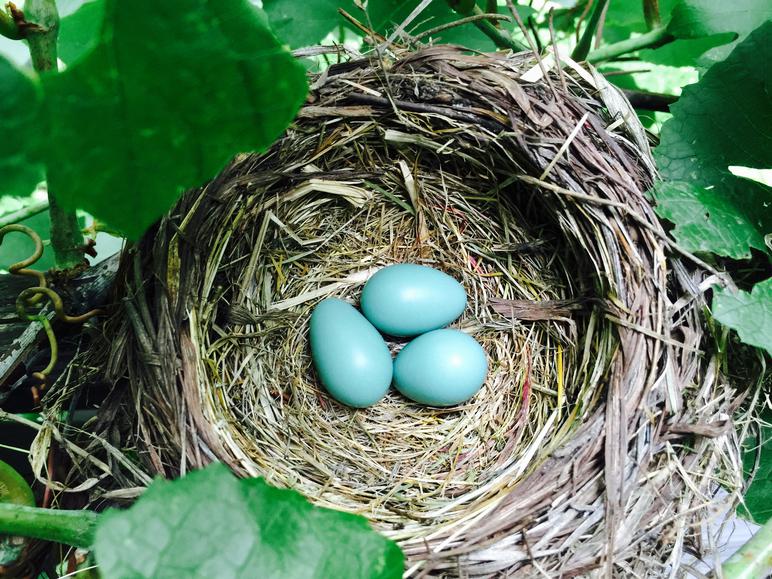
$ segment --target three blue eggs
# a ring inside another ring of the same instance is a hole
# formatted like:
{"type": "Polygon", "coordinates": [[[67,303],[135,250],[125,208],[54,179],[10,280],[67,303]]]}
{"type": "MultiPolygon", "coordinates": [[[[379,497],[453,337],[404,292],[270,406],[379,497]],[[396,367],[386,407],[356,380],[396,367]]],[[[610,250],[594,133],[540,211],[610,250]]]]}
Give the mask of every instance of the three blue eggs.
{"type": "Polygon", "coordinates": [[[311,316],[310,335],[312,358],[321,382],[333,397],[344,404],[359,408],[370,406],[385,396],[391,384],[407,398],[425,405],[445,407],[459,404],[469,399],[480,389],[486,378],[488,367],[485,352],[478,342],[460,330],[442,329],[460,316],[466,306],[466,293],[459,282],[439,270],[414,264],[399,264],[382,268],[367,281],[361,296],[361,313],[347,302],[334,298],[325,299],[316,306],[311,316]],[[401,350],[393,362],[385,341],[379,332],[396,337],[416,337],[401,350]]]}

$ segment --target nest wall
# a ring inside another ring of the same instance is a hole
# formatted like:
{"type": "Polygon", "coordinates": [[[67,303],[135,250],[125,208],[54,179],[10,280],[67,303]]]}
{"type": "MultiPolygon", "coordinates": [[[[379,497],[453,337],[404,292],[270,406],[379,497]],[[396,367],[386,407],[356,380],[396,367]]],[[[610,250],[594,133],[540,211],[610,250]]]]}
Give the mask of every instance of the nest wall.
{"type": "MultiPolygon", "coordinates": [[[[398,541],[408,557],[407,576],[580,575],[599,571],[656,576],[677,567],[684,550],[703,551],[709,504],[721,476],[725,487],[740,486],[736,442],[727,428],[716,434],[700,426],[727,420],[735,407],[716,357],[706,354],[700,285],[705,273],[681,262],[644,193],[655,176],[645,135],[625,99],[592,71],[573,66],[527,82],[522,73],[539,69],[532,55],[471,55],[453,47],[430,47],[389,61],[362,60],[335,65],[313,80],[312,91],[294,126],[265,154],[240,156],[206,187],[186,195],[169,215],[124,257],[121,275],[126,288],[120,312],[107,323],[111,343],[89,354],[84,364],[113,389],[100,413],[105,442],[139,451],[143,473],[110,455],[112,493],[144,483],[148,472],[172,477],[220,459],[242,476],[265,476],[270,483],[297,489],[317,504],[363,514],[380,530],[398,541]],[[368,276],[382,266],[407,261],[438,267],[462,281],[470,305],[456,326],[477,338],[486,350],[491,370],[482,391],[467,404],[449,409],[423,408],[393,393],[371,409],[352,410],[329,399],[314,375],[307,343],[307,320],[315,303],[333,295],[354,302],[368,276]]],[[[104,452],[104,443],[96,441],[91,451],[104,452]]]]}

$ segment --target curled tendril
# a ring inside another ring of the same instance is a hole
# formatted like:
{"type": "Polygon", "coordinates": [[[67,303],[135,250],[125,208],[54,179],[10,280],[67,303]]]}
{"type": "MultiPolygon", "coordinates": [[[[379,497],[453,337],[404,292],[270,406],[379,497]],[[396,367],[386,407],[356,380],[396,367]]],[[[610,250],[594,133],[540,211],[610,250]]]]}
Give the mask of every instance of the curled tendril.
{"type": "Polygon", "coordinates": [[[28,321],[37,321],[42,325],[48,339],[51,353],[48,365],[42,370],[31,374],[40,384],[31,388],[34,403],[39,403],[40,392],[45,389],[49,375],[53,370],[58,358],[58,344],[49,319],[45,315],[28,313],[26,309],[29,305],[43,297],[47,297],[52,303],[57,319],[67,323],[81,323],[103,312],[99,309],[94,309],[79,316],[69,316],[64,312],[62,299],[55,291],[46,287],[33,287],[21,291],[16,300],[16,312],[19,317],[28,321]]]}
{"type": "Polygon", "coordinates": [[[27,313],[26,306],[30,304],[32,299],[41,295],[49,298],[54,309],[57,319],[67,323],[82,323],[93,317],[102,313],[101,309],[95,309],[78,316],[70,316],[65,313],[63,303],[61,298],[56,292],[49,288],[45,287],[33,287],[26,289],[19,293],[16,302],[16,310],[18,315],[23,319],[32,321],[37,319],[40,315],[27,313]]]}
{"type": "Polygon", "coordinates": [[[67,323],[81,323],[101,313],[103,310],[95,309],[78,316],[70,316],[65,313],[61,297],[54,291],[47,287],[45,275],[41,272],[33,270],[27,268],[39,260],[43,253],[43,245],[42,240],[36,232],[30,228],[20,224],[11,224],[0,228],[0,245],[6,233],[17,232],[27,235],[36,245],[32,255],[26,259],[8,266],[11,274],[33,277],[38,281],[38,287],[27,288],[19,293],[16,300],[16,313],[23,320],[40,322],[48,339],[51,354],[49,363],[44,369],[30,374],[40,383],[31,387],[33,399],[36,405],[40,400],[40,392],[44,390],[47,384],[48,377],[55,367],[58,357],[58,344],[51,324],[47,316],[39,313],[31,314],[27,312],[27,307],[35,305],[45,297],[49,299],[54,309],[57,319],[67,323]]]}
{"type": "MultiPolygon", "coordinates": [[[[47,287],[45,275],[41,272],[33,270],[27,268],[39,260],[43,253],[43,243],[41,238],[35,231],[28,227],[20,224],[11,224],[0,228],[0,246],[7,233],[14,232],[22,233],[28,236],[35,243],[35,248],[32,255],[26,259],[10,265],[8,269],[11,274],[33,277],[37,280],[39,287],[43,288],[47,287]]],[[[29,302],[32,305],[40,301],[42,295],[36,295],[32,297],[33,301],[29,302]]]]}

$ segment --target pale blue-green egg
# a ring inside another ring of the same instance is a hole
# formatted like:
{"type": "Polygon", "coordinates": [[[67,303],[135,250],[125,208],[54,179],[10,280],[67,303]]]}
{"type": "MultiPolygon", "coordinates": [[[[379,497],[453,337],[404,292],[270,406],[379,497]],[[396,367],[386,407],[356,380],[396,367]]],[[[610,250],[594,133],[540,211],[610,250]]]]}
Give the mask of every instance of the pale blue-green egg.
{"type": "Polygon", "coordinates": [[[451,406],[459,404],[471,398],[482,386],[486,378],[488,367],[486,355],[481,345],[472,337],[458,330],[452,329],[439,329],[419,336],[406,345],[398,355],[394,363],[394,386],[405,396],[413,401],[432,406],[451,406]]]}
{"type": "Polygon", "coordinates": [[[460,316],[466,305],[466,294],[461,284],[452,277],[438,270],[415,264],[398,264],[381,269],[370,278],[364,287],[361,298],[361,308],[366,318],[382,332],[395,336],[413,336],[446,326],[460,316]]]}
{"type": "Polygon", "coordinates": [[[385,396],[392,381],[393,365],[391,355],[384,340],[377,330],[351,305],[339,299],[331,298],[322,301],[315,308],[310,319],[310,338],[312,357],[320,380],[331,395],[341,403],[360,408],[370,406],[385,396]]]}

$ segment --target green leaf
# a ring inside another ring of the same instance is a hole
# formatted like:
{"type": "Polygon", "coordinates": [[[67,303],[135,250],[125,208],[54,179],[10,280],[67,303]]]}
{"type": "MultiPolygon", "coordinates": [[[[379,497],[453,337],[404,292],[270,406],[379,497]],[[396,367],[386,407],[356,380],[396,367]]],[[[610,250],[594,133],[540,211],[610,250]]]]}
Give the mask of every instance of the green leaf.
{"type": "MultiPolygon", "coordinates": [[[[27,482],[15,469],[0,459],[0,504],[8,503],[17,505],[34,506],[35,500],[32,490],[27,482]]],[[[0,535],[0,566],[9,565],[18,559],[22,554],[26,542],[18,537],[0,535]]]]}
{"type": "Polygon", "coordinates": [[[691,251],[710,251],[733,258],[748,258],[752,247],[766,252],[764,236],[772,230],[772,189],[756,182],[734,176],[727,168],[732,165],[756,168],[772,167],[772,102],[770,96],[772,87],[772,22],[767,22],[753,33],[734,50],[728,59],[711,67],[698,83],[684,88],[681,98],[670,108],[674,117],[663,126],[660,146],[654,151],[663,178],[682,183],[661,184],[653,192],[658,205],[657,212],[677,225],[673,234],[685,248],[691,251]]]}
{"type": "MultiPolygon", "coordinates": [[[[741,194],[727,194],[726,189],[711,188],[684,181],[664,181],[656,185],[652,192],[657,204],[656,210],[659,215],[676,224],[673,235],[681,246],[693,252],[711,252],[736,258],[751,257],[747,247],[764,248],[764,238],[756,221],[760,217],[757,213],[759,203],[764,203],[753,197],[746,197],[741,194]]],[[[669,130],[670,120],[663,125],[662,136],[669,130]]]]}
{"type": "Polygon", "coordinates": [[[733,32],[692,39],[679,39],[655,49],[646,49],[639,52],[639,58],[647,63],[677,67],[697,66],[707,68],[704,64],[713,64],[713,62],[707,63],[702,62],[705,54],[712,49],[725,45],[734,39],[736,35],[733,32]]]}
{"type": "Polygon", "coordinates": [[[95,47],[99,41],[99,31],[104,18],[105,0],[95,0],[83,4],[72,14],[61,19],[58,43],[59,58],[68,65],[72,63],[95,47]]]}
{"type": "Polygon", "coordinates": [[[158,480],[151,486],[134,506],[125,511],[110,510],[102,516],[96,533],[95,548],[98,565],[103,576],[113,578],[170,578],[174,577],[229,578],[371,578],[375,579],[400,578],[404,570],[403,555],[396,544],[373,531],[363,517],[312,506],[297,492],[270,487],[261,479],[237,480],[223,465],[217,464],[173,482],[158,480]]]}
{"type": "Polygon", "coordinates": [[[767,0],[734,0],[730,2],[718,2],[714,0],[683,0],[673,8],[672,15],[667,27],[669,32],[678,38],[698,38],[721,33],[732,32],[743,38],[765,21],[772,19],[772,4],[767,0]]]}
{"type": "Polygon", "coordinates": [[[215,3],[196,0],[134,1],[104,0],[104,19],[95,48],[61,73],[42,78],[51,130],[46,158],[50,189],[67,208],[81,208],[135,239],[174,202],[180,193],[214,176],[236,152],[266,149],[294,117],[306,93],[305,72],[269,31],[255,7],[245,0],[221,0],[215,3]]]}
{"type": "Polygon", "coordinates": [[[772,277],[756,284],[750,293],[740,290],[735,293],[725,289],[715,289],[712,307],[713,315],[719,322],[737,331],[741,340],[746,343],[764,349],[772,356],[772,277]]]}
{"type": "MultiPolygon", "coordinates": [[[[763,524],[772,519],[772,427],[762,426],[761,433],[759,465],[752,483],[748,488],[744,496],[745,508],[740,511],[746,513],[758,524],[763,524]]],[[[756,459],[756,452],[755,445],[760,442],[753,438],[748,438],[744,444],[743,464],[746,477],[750,475],[754,467],[756,459]]],[[[761,418],[768,424],[772,423],[772,409],[767,407],[761,418]]]]}
{"type": "Polygon", "coordinates": [[[338,8],[342,8],[354,16],[358,16],[357,10],[352,0],[307,0],[303,2],[296,0],[263,0],[263,7],[269,19],[272,28],[277,34],[281,38],[293,48],[318,44],[324,37],[338,26],[346,22],[338,12],[338,8]]]}
{"type": "Polygon", "coordinates": [[[39,134],[45,130],[41,125],[40,104],[40,92],[37,83],[12,65],[9,61],[0,56],[0,196],[6,195],[25,196],[30,194],[38,183],[44,179],[43,167],[39,161],[39,134]]]}
{"type": "Polygon", "coordinates": [[[714,0],[683,0],[673,8],[672,18],[668,24],[668,32],[679,39],[693,39],[722,34],[717,40],[723,40],[723,46],[719,46],[705,53],[696,61],[704,67],[726,59],[737,43],[745,39],[749,33],[766,21],[772,19],[772,4],[767,0],[734,0],[730,2],[722,2],[714,0]]]}

